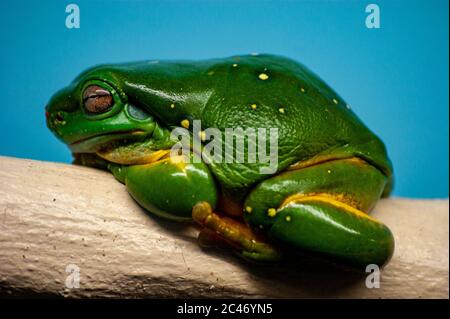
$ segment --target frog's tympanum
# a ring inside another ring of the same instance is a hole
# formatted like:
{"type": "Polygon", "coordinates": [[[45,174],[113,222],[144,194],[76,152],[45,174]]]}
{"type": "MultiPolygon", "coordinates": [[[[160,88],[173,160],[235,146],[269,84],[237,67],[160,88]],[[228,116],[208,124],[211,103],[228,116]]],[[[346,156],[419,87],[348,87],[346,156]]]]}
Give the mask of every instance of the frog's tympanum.
{"type": "Polygon", "coordinates": [[[343,99],[317,76],[301,64],[283,57],[262,54],[201,61],[152,61],[97,66],[82,73],[69,86],[54,94],[46,108],[47,125],[69,147],[77,163],[109,170],[143,208],[156,215],[178,221],[194,221],[200,226],[199,243],[204,246],[228,246],[245,258],[256,261],[278,260],[282,256],[303,256],[307,253],[361,268],[369,264],[382,266],[388,262],[394,250],[394,236],[386,226],[368,215],[380,197],[388,195],[392,184],[392,167],[383,144],[357,117],[343,99]],[[266,154],[276,146],[276,168],[271,170],[258,152],[262,149],[266,154]],[[213,140],[223,147],[204,152],[213,140]],[[255,140],[260,129],[266,129],[266,139],[255,140]],[[177,129],[187,132],[188,139],[172,134],[177,129]],[[235,129],[235,138],[226,140],[226,133],[235,129]],[[200,123],[201,131],[193,132],[194,122],[200,123]],[[213,136],[207,131],[213,128],[220,133],[213,136]]]}

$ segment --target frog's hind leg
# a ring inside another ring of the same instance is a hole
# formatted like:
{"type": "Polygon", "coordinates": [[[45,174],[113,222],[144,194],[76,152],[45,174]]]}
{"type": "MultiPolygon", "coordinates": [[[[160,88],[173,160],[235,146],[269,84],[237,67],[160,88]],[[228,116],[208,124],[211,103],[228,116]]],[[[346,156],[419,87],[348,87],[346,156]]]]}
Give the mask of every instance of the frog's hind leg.
{"type": "Polygon", "coordinates": [[[251,230],[249,226],[244,223],[232,218],[214,212],[211,207],[207,202],[202,202],[194,206],[192,216],[195,221],[203,227],[199,235],[199,244],[204,247],[207,246],[225,246],[232,247],[238,254],[247,259],[255,261],[268,261],[279,260],[281,256],[280,252],[272,245],[270,244],[260,235],[251,230]]]}
{"type": "Polygon", "coordinates": [[[391,231],[383,224],[367,215],[383,192],[387,179],[378,169],[357,158],[330,161],[296,170],[288,171],[264,181],[253,190],[246,199],[245,204],[248,209],[244,216],[249,224],[263,229],[274,241],[298,251],[310,252],[359,267],[364,267],[370,264],[384,265],[391,257],[394,247],[394,241],[391,231]]]}
{"type": "Polygon", "coordinates": [[[278,240],[295,247],[310,251],[355,265],[365,267],[370,264],[375,264],[381,267],[389,260],[392,254],[394,245],[392,234],[386,226],[373,218],[349,205],[322,195],[307,195],[295,197],[276,210],[278,217],[270,229],[269,234],[278,240]]]}

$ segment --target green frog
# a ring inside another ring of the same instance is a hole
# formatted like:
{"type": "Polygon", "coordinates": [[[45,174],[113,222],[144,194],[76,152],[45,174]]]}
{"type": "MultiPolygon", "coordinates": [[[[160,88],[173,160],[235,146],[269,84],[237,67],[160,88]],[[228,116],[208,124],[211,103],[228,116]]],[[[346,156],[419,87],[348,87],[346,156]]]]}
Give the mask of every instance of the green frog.
{"type": "Polygon", "coordinates": [[[394,252],[394,238],[387,226],[368,215],[380,197],[387,196],[392,188],[392,167],[383,142],[362,123],[343,99],[316,75],[303,65],[288,58],[266,54],[257,54],[199,61],[147,61],[96,66],[82,73],[72,83],[55,94],[45,108],[48,128],[71,149],[76,163],[108,170],[123,184],[139,205],[153,214],[176,221],[193,221],[200,226],[199,243],[203,246],[227,246],[244,258],[259,262],[278,260],[284,256],[311,254],[344,264],[359,267],[375,264],[381,267],[388,262],[394,252]],[[268,166],[267,156],[257,156],[256,149],[270,153],[275,165],[268,166]],[[218,157],[223,149],[234,156],[218,157]],[[271,133],[268,139],[259,134],[260,130],[271,133]],[[231,141],[225,136],[234,129],[235,134],[231,141]],[[201,123],[201,129],[195,129],[196,123],[201,123]],[[216,148],[207,147],[214,141],[216,148]]]}

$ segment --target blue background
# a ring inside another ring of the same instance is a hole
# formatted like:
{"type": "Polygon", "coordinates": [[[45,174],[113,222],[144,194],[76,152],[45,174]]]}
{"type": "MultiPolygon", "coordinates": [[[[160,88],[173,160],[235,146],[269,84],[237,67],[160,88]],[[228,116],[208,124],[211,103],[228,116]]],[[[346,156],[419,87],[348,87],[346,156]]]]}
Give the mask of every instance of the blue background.
{"type": "Polygon", "coordinates": [[[44,107],[51,95],[58,89],[66,85],[82,70],[94,64],[149,59],[197,59],[255,52],[276,53],[296,59],[305,64],[323,78],[348,102],[363,121],[385,141],[394,164],[396,179],[394,195],[416,197],[448,197],[449,173],[448,107],[449,103],[448,0],[422,1],[234,1],[74,1],[81,9],[81,29],[69,29],[65,27],[67,1],[0,1],[1,80],[0,154],[4,155],[54,161],[71,162],[71,156],[66,147],[52,136],[45,126],[44,107]],[[366,29],[365,24],[365,6],[370,2],[379,4],[381,11],[381,29],[366,29]]]}

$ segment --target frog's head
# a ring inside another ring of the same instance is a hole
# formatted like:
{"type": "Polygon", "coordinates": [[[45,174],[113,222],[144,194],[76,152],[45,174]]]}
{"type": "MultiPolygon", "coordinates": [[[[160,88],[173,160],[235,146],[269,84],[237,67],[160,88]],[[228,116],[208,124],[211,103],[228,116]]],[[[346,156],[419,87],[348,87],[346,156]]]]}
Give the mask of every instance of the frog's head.
{"type": "Polygon", "coordinates": [[[136,141],[152,135],[157,125],[155,118],[136,102],[134,98],[125,92],[124,79],[107,67],[98,67],[89,70],[77,77],[72,84],[56,93],[50,100],[46,108],[46,116],[47,124],[51,131],[75,153],[84,153],[95,152],[100,148],[112,143],[136,141]]]}

